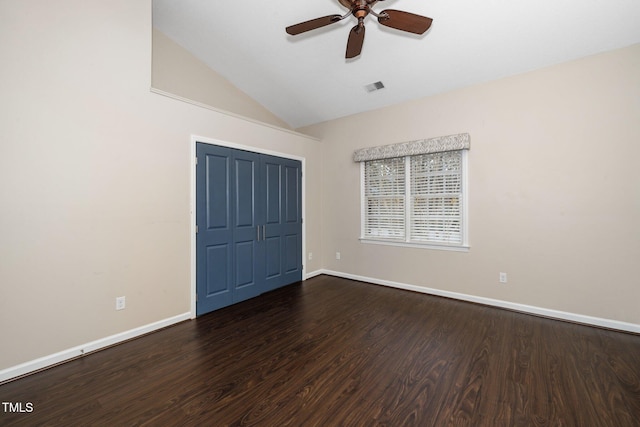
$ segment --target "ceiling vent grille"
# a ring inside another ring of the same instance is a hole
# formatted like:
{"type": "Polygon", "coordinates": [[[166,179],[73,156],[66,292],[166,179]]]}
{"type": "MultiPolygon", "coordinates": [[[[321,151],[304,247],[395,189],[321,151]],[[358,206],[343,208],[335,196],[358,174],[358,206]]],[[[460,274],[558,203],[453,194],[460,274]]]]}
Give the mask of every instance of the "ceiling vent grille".
{"type": "Polygon", "coordinates": [[[374,83],[366,85],[365,88],[367,92],[373,92],[384,88],[385,87],[383,83],[380,81],[374,83]]]}

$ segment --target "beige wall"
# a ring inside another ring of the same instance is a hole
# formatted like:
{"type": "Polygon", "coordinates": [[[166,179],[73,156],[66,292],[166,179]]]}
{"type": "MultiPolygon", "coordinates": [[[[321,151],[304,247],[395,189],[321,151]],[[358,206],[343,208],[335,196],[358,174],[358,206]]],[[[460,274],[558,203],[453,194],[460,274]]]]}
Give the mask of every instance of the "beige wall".
{"type": "Polygon", "coordinates": [[[320,200],[311,196],[321,192],[320,143],[316,140],[184,103],[150,92],[151,50],[151,0],[63,0],[3,0],[0,4],[0,196],[0,370],[190,311],[190,136],[194,134],[306,158],[306,248],[319,255],[306,266],[308,271],[321,269],[320,200]],[[115,297],[126,295],[127,309],[115,312],[115,297]]]}
{"type": "Polygon", "coordinates": [[[324,147],[323,237],[325,268],[339,272],[625,322],[640,324],[640,280],[637,269],[640,247],[640,45],[634,46],[514,77],[301,129],[322,138],[324,147]],[[470,252],[460,253],[362,244],[358,241],[360,225],[359,186],[359,165],[352,162],[353,149],[459,133],[470,132],[470,252]],[[499,272],[508,272],[509,284],[498,284],[499,272]],[[335,260],[335,251],[341,251],[341,260],[335,260]]]}
{"type": "Polygon", "coordinates": [[[152,56],[152,86],[157,89],[184,98],[211,106],[218,109],[284,128],[290,128],[286,123],[229,82],[226,78],[220,75],[157,29],[153,29],[152,56]]]}

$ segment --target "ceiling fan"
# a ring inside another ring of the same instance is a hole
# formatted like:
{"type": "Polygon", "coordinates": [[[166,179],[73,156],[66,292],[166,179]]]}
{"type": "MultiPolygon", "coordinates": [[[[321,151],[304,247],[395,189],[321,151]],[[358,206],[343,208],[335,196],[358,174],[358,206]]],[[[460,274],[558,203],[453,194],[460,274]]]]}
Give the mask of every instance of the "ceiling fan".
{"type": "Polygon", "coordinates": [[[364,20],[369,13],[378,18],[378,22],[382,25],[400,30],[417,34],[422,34],[428,30],[432,22],[431,18],[426,17],[398,10],[388,9],[377,13],[371,9],[372,5],[386,0],[338,0],[344,7],[349,8],[348,12],[342,16],[337,14],[325,16],[296,24],[286,28],[286,32],[291,35],[296,35],[338,22],[352,15],[358,19],[358,23],[351,29],[347,43],[346,54],[346,58],[354,58],[360,54],[363,46],[365,31],[364,20]]]}

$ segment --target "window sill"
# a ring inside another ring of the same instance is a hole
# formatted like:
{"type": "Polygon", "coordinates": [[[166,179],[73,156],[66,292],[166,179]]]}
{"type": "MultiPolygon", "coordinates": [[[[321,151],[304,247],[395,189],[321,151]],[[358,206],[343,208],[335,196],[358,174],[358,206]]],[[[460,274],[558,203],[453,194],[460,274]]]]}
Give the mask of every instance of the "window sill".
{"type": "Polygon", "coordinates": [[[360,238],[360,243],[371,244],[405,247],[417,248],[421,249],[440,250],[446,251],[465,252],[469,252],[471,246],[465,245],[452,245],[440,244],[418,243],[399,241],[382,240],[378,240],[366,238],[360,238]]]}

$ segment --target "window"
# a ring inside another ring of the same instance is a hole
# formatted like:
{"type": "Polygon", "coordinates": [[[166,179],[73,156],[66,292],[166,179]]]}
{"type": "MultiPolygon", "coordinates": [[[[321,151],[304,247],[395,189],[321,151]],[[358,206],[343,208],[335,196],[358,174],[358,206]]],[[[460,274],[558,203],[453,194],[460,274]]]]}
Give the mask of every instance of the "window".
{"type": "Polygon", "coordinates": [[[361,239],[367,241],[457,249],[467,247],[466,230],[466,187],[465,183],[466,151],[459,150],[400,157],[362,161],[362,203],[363,217],[361,239]]]}
{"type": "Polygon", "coordinates": [[[406,191],[405,178],[405,161],[401,158],[377,160],[365,162],[365,201],[366,205],[365,224],[365,237],[401,240],[405,238],[405,195],[406,191]]]}

